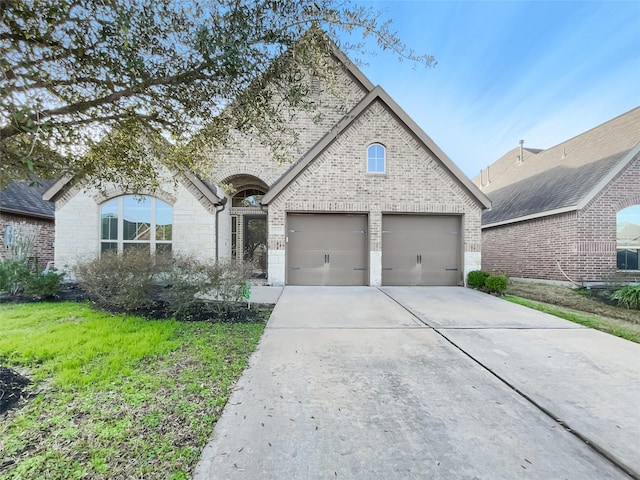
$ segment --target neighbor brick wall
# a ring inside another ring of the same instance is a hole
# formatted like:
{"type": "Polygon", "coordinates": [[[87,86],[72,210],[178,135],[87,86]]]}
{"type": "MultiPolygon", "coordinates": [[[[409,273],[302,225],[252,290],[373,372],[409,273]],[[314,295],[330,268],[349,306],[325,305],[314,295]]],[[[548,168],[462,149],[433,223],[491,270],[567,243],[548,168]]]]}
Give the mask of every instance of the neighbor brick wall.
{"type": "Polygon", "coordinates": [[[608,183],[592,201],[581,210],[500,226],[482,229],[482,269],[494,272],[503,272],[512,277],[566,281],[556,264],[558,260],[567,275],[576,282],[601,282],[613,279],[635,281],[640,280],[640,272],[616,272],[616,213],[631,205],[640,204],[640,155],[636,155],[632,161],[608,183]]]}
{"type": "Polygon", "coordinates": [[[2,250],[0,257],[5,259],[4,244],[4,230],[7,225],[25,223],[40,226],[40,231],[34,247],[33,257],[36,257],[38,262],[38,268],[44,269],[49,261],[54,261],[54,245],[55,225],[53,220],[48,220],[11,214],[0,212],[0,247],[2,250]]]}
{"type": "Polygon", "coordinates": [[[616,216],[619,211],[629,206],[640,204],[640,153],[622,170],[618,173],[584,209],[579,212],[578,219],[578,230],[579,234],[578,253],[579,271],[586,281],[601,281],[613,278],[624,280],[638,281],[640,277],[640,272],[630,272],[616,271],[616,216]]]}
{"type": "MultiPolygon", "coordinates": [[[[379,100],[373,104],[316,159],[279,195],[269,204],[269,250],[282,253],[285,249],[285,221],[287,212],[359,212],[369,214],[369,249],[373,259],[381,250],[381,221],[383,213],[429,213],[462,215],[464,252],[480,252],[480,223],[481,207],[438,160],[434,159],[422,145],[379,100]],[[367,174],[366,169],[366,149],[372,142],[378,142],[386,146],[386,174],[367,174]]],[[[269,265],[270,280],[275,267],[284,271],[281,255],[275,255],[273,264],[269,265]]],[[[376,273],[373,264],[370,273],[376,273]]]]}
{"type": "Polygon", "coordinates": [[[577,241],[576,212],[570,212],[491,228],[482,229],[482,268],[490,272],[503,273],[511,277],[544,279],[549,280],[566,280],[558,267],[558,261],[564,271],[571,279],[576,276],[577,241]]]}

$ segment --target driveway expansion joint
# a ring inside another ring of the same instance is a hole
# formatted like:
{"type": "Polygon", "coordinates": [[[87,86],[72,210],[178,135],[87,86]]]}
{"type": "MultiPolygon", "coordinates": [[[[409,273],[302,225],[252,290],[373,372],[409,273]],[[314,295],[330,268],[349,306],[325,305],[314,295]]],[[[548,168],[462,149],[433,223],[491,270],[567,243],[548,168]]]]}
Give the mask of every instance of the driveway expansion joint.
{"type": "MultiPolygon", "coordinates": [[[[465,328],[457,327],[438,327],[430,324],[418,313],[407,307],[381,288],[376,288],[421,322],[439,335],[460,352],[489,373],[563,428],[567,432],[574,436],[620,471],[635,480],[640,480],[640,472],[637,472],[611,452],[574,428],[561,418],[548,409],[543,406],[516,386],[501,376],[488,366],[473,356],[447,336],[443,331],[448,329],[455,330],[464,330],[465,328]]],[[[508,328],[493,328],[497,330],[552,330],[554,329],[536,328],[508,328]]],[[[572,328],[557,328],[557,330],[572,330],[572,328]]],[[[475,328],[466,328],[472,331],[475,328]]],[[[483,328],[476,328],[479,330],[483,328]]]]}

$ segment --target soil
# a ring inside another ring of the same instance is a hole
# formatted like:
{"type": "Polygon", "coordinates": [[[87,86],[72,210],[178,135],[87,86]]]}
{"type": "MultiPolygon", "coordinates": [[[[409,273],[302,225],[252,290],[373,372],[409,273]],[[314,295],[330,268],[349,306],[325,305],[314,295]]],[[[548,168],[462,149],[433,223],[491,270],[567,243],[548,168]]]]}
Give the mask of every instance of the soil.
{"type": "Polygon", "coordinates": [[[640,310],[628,309],[617,306],[609,297],[611,290],[603,288],[577,289],[564,286],[545,284],[518,282],[511,281],[507,287],[506,294],[577,310],[624,322],[627,326],[637,327],[640,331],[640,310]]]}
{"type": "Polygon", "coordinates": [[[29,303],[45,301],[48,302],[65,302],[67,301],[82,302],[90,299],[86,292],[79,287],[78,284],[62,284],[58,293],[54,296],[40,299],[26,294],[21,294],[12,296],[6,295],[0,295],[0,303],[29,303]]]}
{"type": "Polygon", "coordinates": [[[31,380],[11,369],[6,367],[0,366],[0,415],[4,412],[17,404],[21,399],[30,397],[30,394],[26,393],[26,389],[32,382],[31,380]]]}

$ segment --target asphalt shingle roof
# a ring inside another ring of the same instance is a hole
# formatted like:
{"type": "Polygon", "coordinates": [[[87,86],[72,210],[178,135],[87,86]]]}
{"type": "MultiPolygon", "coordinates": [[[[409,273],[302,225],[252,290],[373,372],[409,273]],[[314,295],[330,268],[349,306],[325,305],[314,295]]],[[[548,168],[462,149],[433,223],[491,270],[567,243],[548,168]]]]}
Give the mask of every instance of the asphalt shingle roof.
{"type": "Polygon", "coordinates": [[[56,181],[52,180],[42,181],[40,185],[29,186],[29,182],[16,182],[9,185],[4,189],[0,191],[0,211],[7,211],[13,213],[19,213],[54,219],[55,206],[53,202],[43,200],[42,194],[56,181]]]}
{"type": "Polygon", "coordinates": [[[547,150],[524,149],[523,162],[518,163],[520,148],[512,149],[473,180],[492,201],[492,208],[483,213],[482,224],[487,225],[565,208],[575,207],[589,195],[598,185],[629,153],[640,141],[640,106],[599,126],[547,150]]]}

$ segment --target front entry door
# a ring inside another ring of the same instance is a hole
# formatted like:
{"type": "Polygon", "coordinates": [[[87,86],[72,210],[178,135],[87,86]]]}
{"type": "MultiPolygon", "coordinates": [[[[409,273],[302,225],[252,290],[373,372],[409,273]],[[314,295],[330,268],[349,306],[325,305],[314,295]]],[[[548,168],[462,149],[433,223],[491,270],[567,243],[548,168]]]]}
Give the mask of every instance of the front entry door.
{"type": "Polygon", "coordinates": [[[243,257],[245,261],[253,263],[252,277],[257,278],[266,278],[267,274],[267,218],[263,216],[244,216],[244,235],[243,242],[244,248],[243,257]]]}

